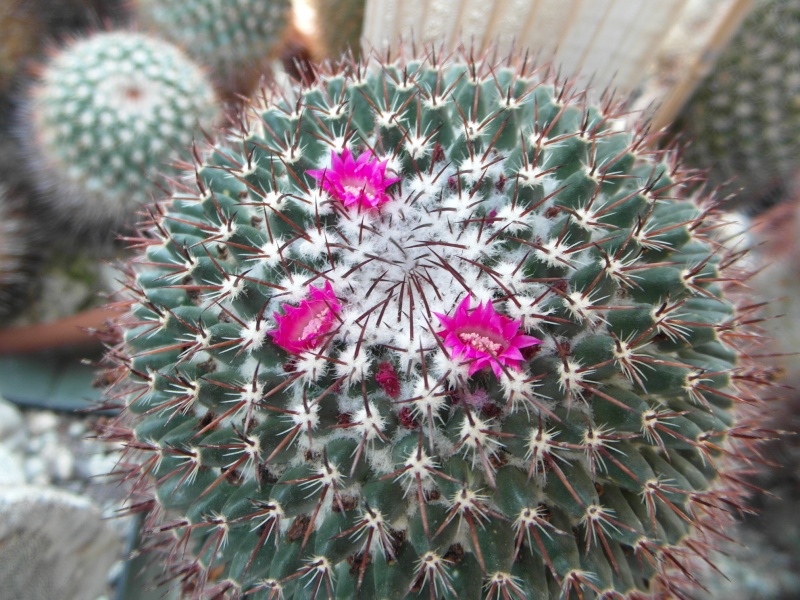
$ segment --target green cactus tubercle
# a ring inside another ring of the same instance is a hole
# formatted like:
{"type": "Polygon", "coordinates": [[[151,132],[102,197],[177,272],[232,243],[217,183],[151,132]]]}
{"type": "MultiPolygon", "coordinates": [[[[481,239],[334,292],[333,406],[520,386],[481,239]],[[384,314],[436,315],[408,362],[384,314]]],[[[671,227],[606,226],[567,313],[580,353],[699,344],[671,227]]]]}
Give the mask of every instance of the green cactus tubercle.
{"type": "Polygon", "coordinates": [[[750,336],[722,283],[737,277],[733,261],[714,237],[718,214],[695,200],[671,153],[648,150],[646,134],[626,132],[616,103],[591,106],[586,96],[518,57],[472,60],[464,53],[444,59],[431,55],[342,66],[288,98],[276,93],[244,127],[213,147],[192,175],[193,191],[178,190],[149,229],[141,257],[131,265],[131,313],[117,357],[126,374],[115,391],[128,407],[123,420],[139,491],[157,500],[157,528],[176,542],[174,573],[197,596],[271,598],[496,598],[627,597],[680,588],[679,574],[740,497],[727,474],[736,439],[746,427],[740,407],[756,402],[738,373],[748,364],[735,342],[750,336]]]}

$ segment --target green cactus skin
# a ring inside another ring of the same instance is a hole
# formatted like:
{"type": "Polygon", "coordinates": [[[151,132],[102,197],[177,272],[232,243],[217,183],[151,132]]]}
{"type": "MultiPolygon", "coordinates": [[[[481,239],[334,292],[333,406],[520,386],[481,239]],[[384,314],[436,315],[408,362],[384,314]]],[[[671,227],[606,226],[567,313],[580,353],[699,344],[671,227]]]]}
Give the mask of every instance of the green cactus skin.
{"type": "Polygon", "coordinates": [[[78,237],[103,237],[130,221],[137,208],[160,194],[158,174],[173,175],[179,171],[168,168],[191,144],[201,128],[210,128],[219,117],[220,111],[214,91],[203,72],[172,44],[138,33],[109,32],[77,40],[52,57],[31,89],[28,103],[23,115],[25,154],[36,184],[42,194],[42,208],[52,215],[58,226],[78,237]]]}
{"type": "Polygon", "coordinates": [[[768,203],[800,168],[800,50],[797,43],[800,33],[800,0],[759,0],[730,45],[719,58],[713,71],[700,87],[684,111],[675,130],[685,132],[694,140],[686,155],[686,164],[707,169],[710,183],[719,185],[732,181],[730,188],[739,204],[768,203]]]}
{"type": "Polygon", "coordinates": [[[585,96],[519,56],[473,60],[465,50],[444,59],[435,54],[342,66],[287,99],[276,91],[244,131],[232,132],[197,166],[193,191],[178,191],[141,236],[142,255],[130,267],[131,311],[112,359],[121,373],[113,392],[127,410],[109,438],[127,441],[129,472],[157,530],[171,539],[174,570],[187,595],[220,598],[614,598],[680,594],[695,554],[702,554],[743,496],[735,474],[746,453],[740,442],[754,437],[747,414],[760,376],[739,346],[753,345],[746,314],[725,297],[723,285],[740,278],[727,251],[713,239],[719,215],[693,195],[696,184],[683,176],[673,153],[649,150],[647,134],[625,132],[616,103],[591,106],[585,96]],[[524,347],[520,361],[500,360],[508,341],[477,327],[457,330],[456,340],[482,350],[489,365],[474,372],[439,332],[467,299],[484,302],[542,344],[524,347]],[[384,184],[391,183],[378,207],[345,207],[338,193],[321,189],[345,148],[359,159],[373,151],[375,172],[385,159],[387,181],[344,179],[345,193],[380,198],[384,184]],[[286,339],[308,346],[288,352],[286,339]]]}
{"type": "Polygon", "coordinates": [[[289,19],[290,9],[290,0],[138,0],[136,13],[143,26],[183,47],[190,56],[210,69],[221,86],[243,93],[250,91],[244,88],[251,82],[255,83],[265,67],[265,62],[281,40],[289,19]]]}

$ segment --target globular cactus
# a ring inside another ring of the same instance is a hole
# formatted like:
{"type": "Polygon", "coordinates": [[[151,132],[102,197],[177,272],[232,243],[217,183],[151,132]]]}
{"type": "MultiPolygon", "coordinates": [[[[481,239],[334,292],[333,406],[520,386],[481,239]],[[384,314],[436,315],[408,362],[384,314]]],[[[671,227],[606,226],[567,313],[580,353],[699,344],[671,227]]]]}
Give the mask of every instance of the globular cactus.
{"type": "Polygon", "coordinates": [[[757,210],[756,202],[771,203],[800,168],[800,48],[797,43],[800,32],[800,0],[758,0],[736,36],[685,109],[676,129],[694,139],[686,155],[687,164],[707,169],[709,180],[714,186],[731,182],[729,190],[736,195],[738,204],[757,210]]]}
{"type": "Polygon", "coordinates": [[[108,32],[77,40],[52,57],[31,89],[28,103],[23,113],[22,137],[33,179],[42,195],[42,207],[57,223],[74,237],[106,237],[130,220],[138,207],[158,195],[161,183],[156,175],[177,173],[168,167],[186,152],[201,127],[210,128],[218,118],[220,111],[214,91],[203,72],[173,45],[138,33],[108,32]]]}
{"type": "Polygon", "coordinates": [[[742,349],[754,345],[748,314],[725,297],[726,282],[739,281],[734,259],[714,237],[720,216],[699,198],[670,153],[650,150],[646,133],[625,131],[615,102],[592,106],[585,95],[517,56],[473,61],[465,51],[443,59],[435,53],[343,66],[287,98],[279,94],[269,97],[257,123],[214,147],[192,175],[194,192],[178,191],[141,237],[142,255],[130,265],[131,313],[122,328],[125,339],[112,355],[120,374],[114,393],[127,410],[109,437],[128,441],[127,475],[146,498],[137,507],[157,506],[150,523],[173,542],[174,573],[191,596],[266,598],[621,598],[678,592],[692,565],[742,500],[736,472],[754,433],[748,420],[760,378],[742,349]]]}
{"type": "Polygon", "coordinates": [[[267,62],[281,40],[288,22],[290,11],[290,0],[238,0],[234,2],[214,0],[136,0],[136,14],[143,26],[183,47],[189,55],[212,71],[221,87],[232,92],[247,93],[264,70],[267,62]]]}
{"type": "Polygon", "coordinates": [[[33,286],[35,266],[38,262],[37,249],[38,243],[34,222],[24,211],[22,199],[9,192],[5,185],[0,185],[0,320],[10,317],[28,301],[33,286]]]}

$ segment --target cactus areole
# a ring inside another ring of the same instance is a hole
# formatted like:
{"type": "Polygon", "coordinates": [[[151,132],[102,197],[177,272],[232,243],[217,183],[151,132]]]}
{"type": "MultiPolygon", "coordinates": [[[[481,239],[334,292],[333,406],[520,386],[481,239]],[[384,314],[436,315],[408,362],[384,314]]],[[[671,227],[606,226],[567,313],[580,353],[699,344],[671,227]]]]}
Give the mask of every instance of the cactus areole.
{"type": "Polygon", "coordinates": [[[586,95],[518,56],[472,61],[466,52],[443,58],[434,53],[332,68],[291,98],[270,92],[240,130],[227,132],[142,230],[140,256],[130,266],[131,311],[115,356],[121,375],[112,390],[127,406],[114,435],[127,442],[129,477],[148,501],[151,524],[171,548],[172,571],[188,596],[267,598],[613,598],[676,594],[691,577],[693,555],[701,554],[742,494],[734,482],[759,378],[743,351],[755,339],[743,323],[751,317],[726,297],[725,287],[741,279],[730,253],[716,240],[720,217],[676,164],[673,152],[650,150],[647,134],[622,126],[622,108],[610,100],[592,106],[586,95]]]}

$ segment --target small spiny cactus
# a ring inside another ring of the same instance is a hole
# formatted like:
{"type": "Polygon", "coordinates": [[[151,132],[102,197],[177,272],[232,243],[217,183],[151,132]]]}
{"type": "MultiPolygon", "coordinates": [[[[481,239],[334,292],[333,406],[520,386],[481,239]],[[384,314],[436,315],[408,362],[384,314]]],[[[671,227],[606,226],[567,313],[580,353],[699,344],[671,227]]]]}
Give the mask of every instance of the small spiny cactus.
{"type": "Polygon", "coordinates": [[[52,216],[58,227],[67,229],[73,237],[106,238],[122,225],[130,221],[136,209],[157,194],[160,184],[157,174],[170,174],[169,164],[190,146],[200,127],[209,128],[219,117],[218,103],[212,87],[201,70],[177,48],[166,42],[137,33],[108,32],[77,40],[52,57],[31,89],[23,115],[22,136],[27,160],[42,198],[42,208],[52,216]]]}
{"type": "Polygon", "coordinates": [[[725,52],[720,56],[714,69],[687,106],[676,128],[694,139],[686,154],[687,164],[707,169],[710,183],[717,185],[732,182],[731,191],[741,190],[737,203],[753,205],[759,201],[769,203],[791,179],[800,167],[800,45],[796,42],[800,37],[800,0],[758,0],[739,32],[725,52]]]}
{"type": "Polygon", "coordinates": [[[195,60],[210,69],[220,86],[232,92],[248,93],[264,70],[267,61],[281,40],[288,22],[290,11],[290,0],[239,0],[231,1],[209,0],[137,0],[137,16],[144,26],[179,45],[195,60]]]}
{"type": "Polygon", "coordinates": [[[143,254],[130,265],[131,313],[121,326],[125,341],[110,355],[120,372],[113,392],[127,410],[108,437],[127,441],[126,473],[152,512],[151,525],[171,540],[174,573],[189,595],[218,598],[620,598],[679,593],[692,565],[743,499],[736,472],[755,433],[748,418],[761,379],[745,352],[757,339],[748,327],[751,314],[728,299],[723,288],[741,277],[728,250],[714,239],[721,218],[676,164],[674,152],[650,150],[646,133],[624,131],[621,106],[609,100],[593,107],[585,94],[517,55],[474,60],[465,51],[443,58],[435,53],[341,65],[290,97],[269,95],[253,123],[214,147],[191,175],[193,189],[176,191],[138,238],[143,254]]]}

